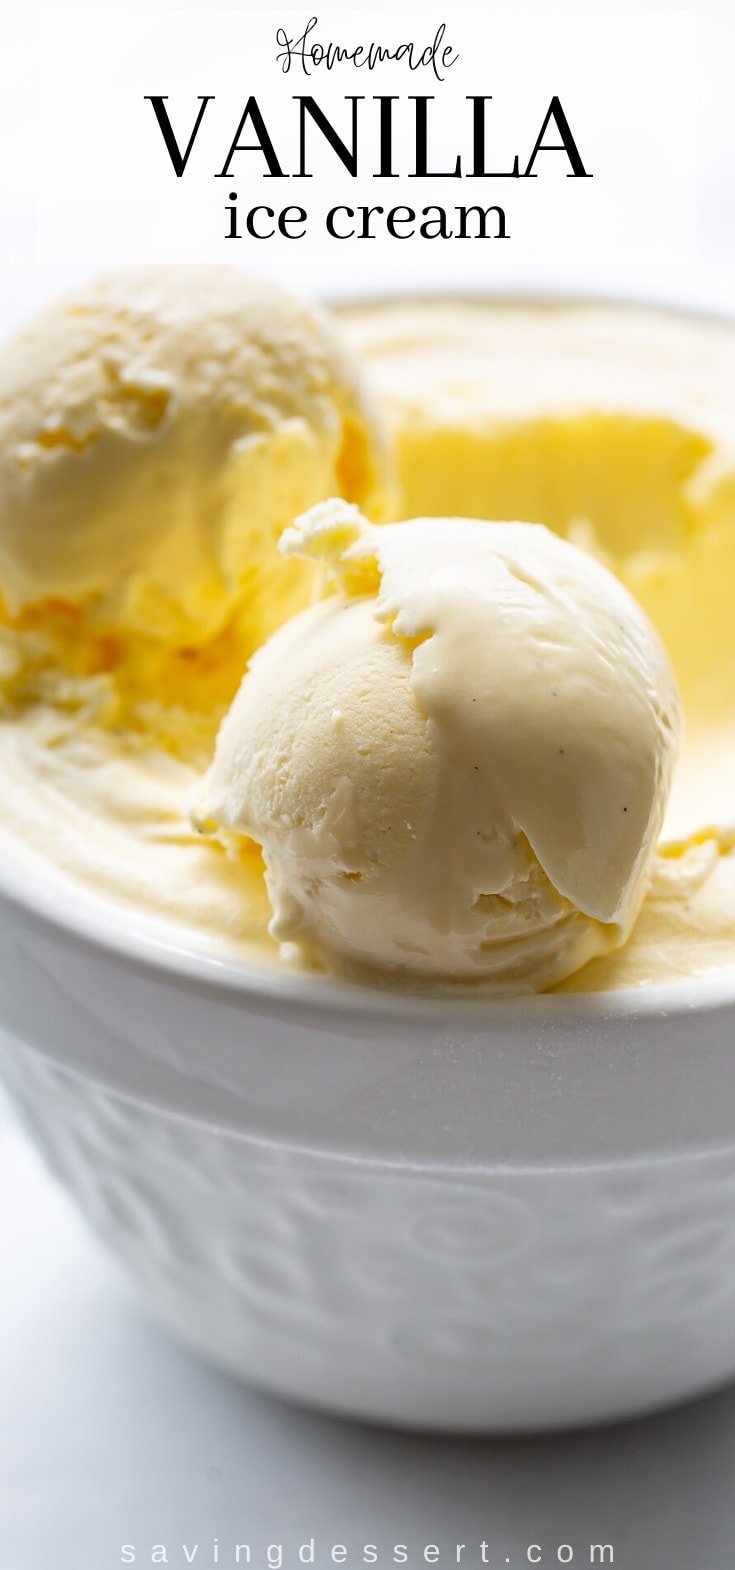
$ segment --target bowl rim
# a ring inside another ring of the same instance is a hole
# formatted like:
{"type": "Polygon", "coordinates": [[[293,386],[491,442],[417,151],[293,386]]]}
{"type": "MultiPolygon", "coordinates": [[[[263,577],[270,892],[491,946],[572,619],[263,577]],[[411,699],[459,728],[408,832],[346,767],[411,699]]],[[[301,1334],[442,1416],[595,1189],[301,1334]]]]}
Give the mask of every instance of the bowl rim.
{"type": "Polygon", "coordinates": [[[0,908],[26,918],[47,937],[72,941],[90,953],[163,981],[189,984],[230,1001],[248,999],[254,1010],[319,1019],[325,1016],[422,1023],[443,1027],[546,1027],[561,1032],[589,1023],[642,1021],[731,1010],[735,1016],[735,968],[667,982],[584,992],[551,992],[498,996],[485,988],[469,993],[372,984],[354,979],[308,972],[279,964],[277,957],[258,963],[222,947],[221,953],[196,943],[184,924],[179,928],[173,918],[152,915],[80,881],[73,874],[47,862],[42,853],[17,840],[11,831],[0,830],[0,908]]]}
{"type": "Polygon", "coordinates": [[[416,288],[399,282],[391,289],[379,293],[351,292],[348,282],[342,292],[322,297],[317,302],[337,318],[349,312],[395,305],[400,306],[415,302],[422,305],[443,303],[499,306],[509,308],[537,307],[544,308],[607,308],[687,319],[735,329],[735,299],[730,307],[719,304],[712,306],[686,295],[668,298],[634,291],[619,294],[605,290],[586,290],[570,285],[556,285],[537,290],[501,286],[496,289],[470,283],[460,288],[453,285],[443,288],[439,285],[416,288]]]}
{"type": "MultiPolygon", "coordinates": [[[[194,982],[230,997],[248,997],[255,1005],[279,1011],[366,1017],[478,1025],[551,1024],[560,1030],[588,1022],[621,1020],[627,1022],[735,1008],[735,967],[672,981],[585,992],[548,992],[500,997],[480,987],[473,993],[391,987],[280,966],[276,957],[260,964],[226,953],[218,954],[187,940],[187,928],[171,918],[153,917],[76,879],[10,831],[3,831],[0,859],[0,903],[31,918],[50,934],[71,936],[92,952],[123,961],[157,977],[194,982]]],[[[338,317],[347,312],[409,303],[482,304],[501,307],[596,308],[648,312],[735,329],[735,310],[687,301],[664,300],[636,293],[625,295],[560,286],[541,290],[476,287],[399,287],[384,293],[343,293],[322,301],[338,317]]]]}

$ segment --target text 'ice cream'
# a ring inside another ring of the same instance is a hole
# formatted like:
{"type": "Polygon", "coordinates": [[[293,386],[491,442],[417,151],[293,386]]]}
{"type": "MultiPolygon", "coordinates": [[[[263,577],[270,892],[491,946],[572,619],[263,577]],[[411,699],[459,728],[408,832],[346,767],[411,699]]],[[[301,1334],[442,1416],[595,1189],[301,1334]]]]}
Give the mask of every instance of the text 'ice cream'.
{"type": "Polygon", "coordinates": [[[275,915],[270,931],[324,967],[453,981],[487,980],[515,990],[547,987],[627,939],[641,904],[667,801],[679,740],[679,708],[673,676],[658,637],[631,596],[599,562],[537,525],[434,518],[373,529],[355,508],[335,501],[307,512],[284,536],[282,550],[326,562],[339,591],[291,620],[257,653],[218,738],[215,759],[197,799],[196,821],[262,845],[275,915]]]}

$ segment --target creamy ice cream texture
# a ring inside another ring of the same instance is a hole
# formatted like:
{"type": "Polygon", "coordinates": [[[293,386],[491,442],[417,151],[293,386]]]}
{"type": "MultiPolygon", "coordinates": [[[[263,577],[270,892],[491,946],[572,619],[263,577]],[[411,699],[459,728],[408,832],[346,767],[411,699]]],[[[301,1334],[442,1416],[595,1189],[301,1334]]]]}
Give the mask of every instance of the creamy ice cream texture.
{"type": "Polygon", "coordinates": [[[301,602],[303,574],[278,570],[274,542],[296,512],[338,489],[377,515],[387,506],[386,454],[379,423],[359,370],[322,312],[232,269],[182,267],[123,271],[43,312],[0,356],[0,586],[7,620],[25,635],[29,665],[62,665],[76,673],[119,668],[147,695],[173,678],[161,659],[236,633],[223,655],[242,659],[301,602]]]}
{"type": "MultiPolygon", "coordinates": [[[[735,641],[731,605],[735,550],[735,331],[724,325],[622,308],[410,302],[348,311],[338,324],[217,270],[124,275],[42,318],[0,356],[0,582],[6,603],[0,637],[0,749],[5,787],[0,849],[27,855],[35,874],[103,900],[150,934],[257,967],[278,962],[259,847],[241,833],[206,840],[189,825],[184,810],[212,756],[217,728],[254,648],[312,601],[319,570],[310,559],[278,555],[275,539],[299,511],[338,491],[377,518],[388,513],[384,417],[399,481],[394,515],[485,518],[518,517],[549,526],[613,569],[662,635],[685,703],[685,740],[657,852],[650,858],[674,743],[661,750],[661,774],[618,910],[584,899],[581,884],[557,884],[540,836],[522,828],[514,855],[528,857],[528,879],[508,916],[535,930],[539,986],[552,974],[567,938],[597,955],[560,985],[585,989],[648,985],[732,966],[734,945],[735,641]],[[163,380],[165,396],[142,397],[145,386],[163,380]],[[310,355],[311,373],[289,368],[310,355]]],[[[439,634],[404,638],[374,615],[385,572],[371,543],[357,595],[348,552],[328,546],[355,639],[353,671],[372,648],[385,702],[366,704],[374,757],[396,714],[415,726],[421,700],[404,675],[439,634]]],[[[336,768],[349,738],[347,702],[334,701],[324,722],[332,749],[322,761],[336,768]]],[[[308,660],[325,659],[339,595],[307,612],[325,631],[309,643],[308,660]]],[[[427,754],[417,750],[403,784],[439,778],[427,754]]],[[[491,931],[494,894],[470,915],[470,947],[483,920],[491,931]]],[[[266,648],[252,664],[253,691],[268,655],[266,648]]],[[[369,776],[364,760],[355,769],[354,791],[369,776]]],[[[489,805],[514,817],[501,791],[489,805]]],[[[446,897],[455,924],[459,884],[446,897]]],[[[461,720],[461,743],[476,738],[461,720]]],[[[428,868],[420,893],[432,898],[428,868]]],[[[643,803],[646,769],[636,776],[643,803]]]]}
{"type": "Polygon", "coordinates": [[[197,798],[196,820],[262,844],[274,914],[271,933],[320,965],[395,978],[490,982],[511,989],[547,987],[627,939],[642,900],[665,809],[679,738],[679,707],[673,677],[660,642],[631,596],[600,563],[536,525],[424,518],[376,530],[352,507],[334,501],[308,512],[283,538],[284,553],[326,561],[340,591],[291,620],[257,653],[218,738],[214,763],[197,798]]]}

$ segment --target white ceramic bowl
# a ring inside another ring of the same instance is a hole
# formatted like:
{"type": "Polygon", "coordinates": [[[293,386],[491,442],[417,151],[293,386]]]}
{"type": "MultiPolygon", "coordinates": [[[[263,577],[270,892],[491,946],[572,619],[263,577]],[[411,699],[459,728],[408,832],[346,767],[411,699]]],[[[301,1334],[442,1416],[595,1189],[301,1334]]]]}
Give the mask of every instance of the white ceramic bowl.
{"type": "Polygon", "coordinates": [[[675,1402],[735,1376],[735,976],[645,990],[499,1001],[423,999],[271,970],[251,971],[204,955],[65,880],[6,841],[0,845],[0,1067],[36,1142],[99,1236],[126,1261],[160,1318],[201,1352],[266,1389],[355,1417],[444,1430],[525,1430],[609,1420],[675,1402]]]}
{"type": "Polygon", "coordinates": [[[0,870],[0,1049],[5,1078],[43,1152],[96,1231],[129,1266],[160,1318],[202,1352],[267,1389],[357,1417],[441,1429],[510,1430],[590,1422],[636,1413],[693,1394],[735,1374],[735,978],[618,994],[459,1001],[398,996],[287,973],[247,972],[136,930],[134,919],[5,848],[0,870]]]}

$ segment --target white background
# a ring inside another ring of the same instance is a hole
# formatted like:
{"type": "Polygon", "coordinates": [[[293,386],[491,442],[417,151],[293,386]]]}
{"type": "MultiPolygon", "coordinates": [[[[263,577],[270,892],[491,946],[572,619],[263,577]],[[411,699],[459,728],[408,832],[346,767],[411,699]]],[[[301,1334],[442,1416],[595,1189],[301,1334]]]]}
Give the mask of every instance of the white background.
{"type": "Polygon", "coordinates": [[[410,173],[414,108],[408,94],[431,94],[429,146],[434,170],[470,166],[470,94],[492,94],[486,115],[489,168],[511,169],[514,152],[525,170],[553,93],[561,99],[592,179],[569,179],[566,155],[539,154],[534,180],[490,182],[490,197],[506,205],[511,239],[494,248],[514,254],[495,260],[492,244],[467,241],[460,248],[485,254],[460,263],[491,273],[500,264],[604,260],[613,251],[619,262],[689,260],[696,252],[697,63],[699,31],[693,11],[672,9],[664,29],[657,9],[539,7],[494,16],[486,9],[430,6],[348,12],[321,6],[312,39],[353,45],[376,38],[393,48],[408,38],[424,47],[447,15],[447,40],[458,57],[440,84],[427,67],[413,73],[400,61],[369,71],[346,64],[305,72],[295,61],[286,75],[278,61],[277,30],[299,37],[308,9],[229,10],[203,27],[201,14],[150,8],[131,27],[117,7],[79,15],[65,7],[48,14],[33,53],[38,145],[44,152],[31,176],[38,208],[37,244],[41,257],[111,263],[153,257],[164,260],[230,260],[254,266],[327,269],[369,265],[378,279],[396,266],[414,276],[446,242],[384,237],[350,242],[329,238],[320,219],[333,203],[477,203],[486,182],[456,178],[376,180],[377,120],[372,94],[395,94],[395,166],[410,173]],[[360,176],[353,180],[317,131],[309,136],[311,179],[298,178],[298,116],[293,94],[312,94],[345,136],[351,119],[344,94],[364,95],[360,107],[360,176]],[[225,242],[224,202],[234,184],[242,203],[301,204],[311,212],[306,239],[225,242]],[[255,94],[288,179],[263,178],[266,163],[259,152],[237,152],[228,179],[220,178],[249,94],[255,94]],[[211,94],[184,176],[177,181],[146,94],[162,92],[183,148],[196,118],[198,94],[211,94]],[[84,49],[68,43],[83,27],[84,49]]]}
{"type": "MultiPolygon", "coordinates": [[[[527,1543],[542,1542],[552,1565],[557,1543],[571,1542],[582,1565],[590,1541],[611,1541],[625,1570],[728,1570],[735,1561],[735,1394],[727,1392],[673,1414],[597,1434],[500,1443],[397,1437],[335,1424],[254,1395],[196,1362],[149,1325],[127,1285],[92,1242],[7,1115],[0,1120],[0,1570],[107,1570],[120,1562],[120,1543],[135,1542],[141,1563],[154,1542],[167,1542],[172,1565],[185,1562],[175,1544],[200,1542],[197,1564],[210,1568],[215,1535],[226,1565],[234,1540],[294,1545],[313,1535],[321,1542],[422,1544],[491,1543],[491,1565],[523,1565],[527,1543]]],[[[550,92],[560,93],[595,179],[584,184],[550,176],[506,197],[512,240],[506,243],[350,245],[299,243],[296,254],[271,245],[234,259],[317,293],[436,284],[610,290],[735,308],[735,7],[723,5],[584,6],[574,14],[548,3],[537,11],[515,3],[417,12],[390,4],[368,13],[350,5],[320,11],[320,36],[429,35],[444,16],[464,62],[451,92],[486,91],[496,95],[510,142],[550,92]]],[[[163,14],[130,0],[124,10],[100,5],[86,15],[62,7],[44,15],[32,3],[3,6],[0,67],[0,330],[7,331],[38,301],[104,263],[145,259],[233,259],[219,235],[223,182],[211,178],[221,147],[180,183],[168,171],[143,92],[215,92],[237,112],[255,70],[262,103],[288,98],[268,55],[271,35],[287,12],[179,4],[163,14]]],[[[288,86],[327,99],[333,92],[433,90],[410,84],[365,87],[345,79],[288,86]]],[[[449,183],[424,200],[467,201],[449,183]]],[[[333,178],[325,169],[313,207],[322,207],[333,178]]]]}
{"type": "Polygon", "coordinates": [[[3,8],[0,191],[5,318],[12,321],[45,294],[99,266],[150,259],[231,261],[293,281],[312,293],[464,282],[479,287],[564,286],[713,299],[726,295],[735,225],[731,175],[735,165],[731,81],[733,5],[652,3],[514,4],[361,8],[348,5],[317,8],[320,41],[429,41],[441,19],[460,58],[443,83],[393,64],[371,74],[344,66],[305,78],[295,64],[285,77],[276,59],[276,27],[297,33],[313,10],[180,4],[165,9],[130,0],[123,6],[41,8],[16,0],[3,8]],[[293,168],[296,132],[292,94],[312,91],[338,124],[345,124],[345,93],[365,93],[361,177],[353,183],[325,146],[317,180],[263,180],[259,153],[236,154],[233,169],[241,204],[301,202],[311,213],[307,240],[224,241],[227,181],[217,179],[249,92],[255,92],[285,166],[293,168]],[[468,179],[375,181],[371,174],[375,129],[370,94],[399,93],[396,140],[410,140],[409,92],[434,92],[431,139],[436,158],[468,152],[467,93],[489,93],[488,146],[504,169],[515,150],[526,163],[552,94],[559,93],[592,180],[568,179],[564,154],[539,155],[536,180],[487,182],[468,179]],[[506,207],[511,238],[505,241],[331,240],[323,234],[322,213],[333,202],[471,203],[483,198],[506,207]],[[176,130],[192,124],[198,93],[213,93],[183,179],[175,179],[146,93],[165,93],[176,130]]]}

